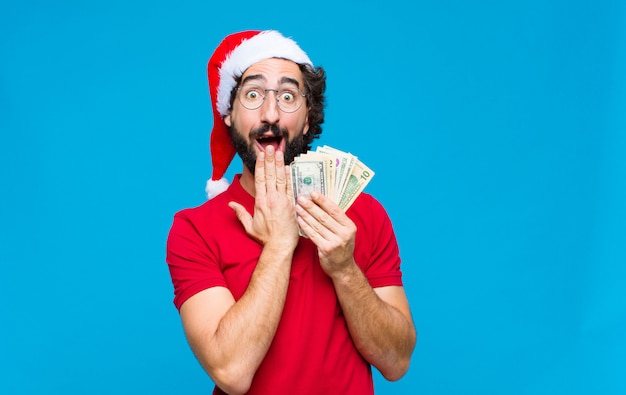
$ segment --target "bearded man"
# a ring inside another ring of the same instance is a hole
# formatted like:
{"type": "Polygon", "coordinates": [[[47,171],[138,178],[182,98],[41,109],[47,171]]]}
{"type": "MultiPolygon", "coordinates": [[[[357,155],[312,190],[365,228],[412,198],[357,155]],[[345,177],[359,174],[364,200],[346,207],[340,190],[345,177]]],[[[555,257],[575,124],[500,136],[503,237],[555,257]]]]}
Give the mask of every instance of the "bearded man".
{"type": "Polygon", "coordinates": [[[315,67],[306,54],[292,39],[272,30],[238,32],[225,37],[209,61],[208,73],[214,120],[211,137],[212,177],[207,183],[208,202],[176,213],[167,241],[167,260],[174,288],[174,304],[179,311],[186,337],[197,359],[215,384],[213,394],[373,394],[372,365],[388,380],[397,381],[407,372],[416,340],[416,334],[402,280],[399,250],[390,219],[381,204],[367,193],[361,193],[346,212],[329,198],[314,192],[309,197],[301,196],[294,202],[288,166],[296,156],[307,151],[322,131],[326,74],[321,67],[315,67]],[[241,159],[244,169],[229,184],[223,177],[236,152],[241,159]]]}

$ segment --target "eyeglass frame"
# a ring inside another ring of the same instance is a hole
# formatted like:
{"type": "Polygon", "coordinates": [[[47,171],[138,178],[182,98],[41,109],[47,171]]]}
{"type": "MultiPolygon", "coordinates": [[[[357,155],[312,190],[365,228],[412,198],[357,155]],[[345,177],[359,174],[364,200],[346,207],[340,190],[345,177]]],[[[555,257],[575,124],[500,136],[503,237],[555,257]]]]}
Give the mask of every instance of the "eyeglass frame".
{"type": "Polygon", "coordinates": [[[297,87],[289,88],[289,90],[293,90],[297,91],[304,100],[297,108],[291,111],[285,111],[281,106],[281,102],[279,98],[279,92],[287,90],[287,88],[278,89],[264,88],[262,86],[254,84],[245,84],[234,89],[237,93],[237,99],[245,109],[252,111],[260,108],[264,104],[266,99],[268,95],[267,91],[272,91],[275,93],[277,106],[282,112],[287,113],[293,113],[297,111],[301,108],[303,103],[307,100],[307,95],[303,92],[297,87]],[[247,86],[257,87],[259,91],[263,91],[263,99],[258,106],[254,108],[250,108],[245,105],[241,99],[239,95],[242,89],[247,86]]]}

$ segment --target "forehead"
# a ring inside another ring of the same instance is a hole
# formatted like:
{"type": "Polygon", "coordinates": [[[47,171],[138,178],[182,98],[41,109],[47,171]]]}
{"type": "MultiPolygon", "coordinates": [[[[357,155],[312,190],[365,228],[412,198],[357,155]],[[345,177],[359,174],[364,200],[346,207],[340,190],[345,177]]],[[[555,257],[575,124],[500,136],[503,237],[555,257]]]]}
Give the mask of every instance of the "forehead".
{"type": "Polygon", "coordinates": [[[271,58],[256,63],[250,66],[242,75],[242,82],[248,77],[253,77],[258,80],[271,84],[279,84],[287,78],[298,81],[299,85],[302,86],[303,82],[303,78],[299,66],[295,62],[288,60],[276,58],[271,58]]]}

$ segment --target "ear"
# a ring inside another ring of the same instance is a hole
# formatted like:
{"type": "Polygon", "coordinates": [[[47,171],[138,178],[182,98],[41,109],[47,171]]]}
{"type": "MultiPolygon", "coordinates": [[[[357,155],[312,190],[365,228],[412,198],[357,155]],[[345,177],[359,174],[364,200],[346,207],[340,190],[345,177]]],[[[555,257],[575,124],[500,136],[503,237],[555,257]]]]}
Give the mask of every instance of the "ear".
{"type": "Polygon", "coordinates": [[[225,124],[229,127],[231,127],[232,126],[231,121],[231,117],[230,113],[223,117],[223,119],[225,124]]]}
{"type": "Polygon", "coordinates": [[[303,133],[301,134],[306,135],[309,129],[308,114],[307,115],[305,119],[305,124],[303,129],[303,133]]]}

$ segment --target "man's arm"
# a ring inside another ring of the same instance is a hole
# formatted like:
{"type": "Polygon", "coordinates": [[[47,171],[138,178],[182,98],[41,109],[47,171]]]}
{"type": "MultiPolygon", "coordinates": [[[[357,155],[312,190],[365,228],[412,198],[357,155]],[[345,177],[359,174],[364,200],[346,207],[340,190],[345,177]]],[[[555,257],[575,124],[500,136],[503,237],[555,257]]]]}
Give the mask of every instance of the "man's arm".
{"type": "Polygon", "coordinates": [[[271,148],[265,153],[259,153],[255,170],[255,209],[253,218],[240,204],[230,202],[230,206],[234,211],[248,234],[263,244],[263,249],[245,292],[237,302],[229,290],[223,287],[214,287],[198,293],[183,303],[180,310],[182,321],[189,344],[203,367],[217,385],[225,391],[232,394],[244,393],[248,391],[255,373],[264,358],[275,335],[284,305],[288,286],[293,254],[299,238],[293,202],[293,195],[290,189],[281,151],[275,155],[271,148]]]}
{"type": "Polygon", "coordinates": [[[191,348],[205,370],[217,385],[229,394],[245,393],[249,388],[255,373],[265,356],[274,337],[283,308],[288,285],[291,255],[287,255],[282,251],[277,252],[264,248],[247,290],[236,303],[229,290],[223,287],[215,287],[202,291],[188,299],[181,307],[180,312],[185,333],[191,348]]]}
{"type": "Polygon", "coordinates": [[[311,200],[300,197],[296,209],[300,226],[305,233],[317,246],[322,268],[332,280],[354,342],[361,355],[381,372],[386,379],[394,381],[399,379],[407,372],[417,336],[411,316],[407,297],[402,286],[392,286],[373,289],[354,260],[354,244],[357,227],[333,201],[317,193],[311,193],[311,200]]]}
{"type": "Polygon", "coordinates": [[[411,355],[416,342],[416,332],[412,321],[408,303],[403,287],[393,286],[372,289],[367,280],[355,263],[351,269],[333,278],[333,282],[352,338],[358,350],[365,359],[378,369],[387,380],[394,381],[398,380],[408,371],[411,355]]]}

